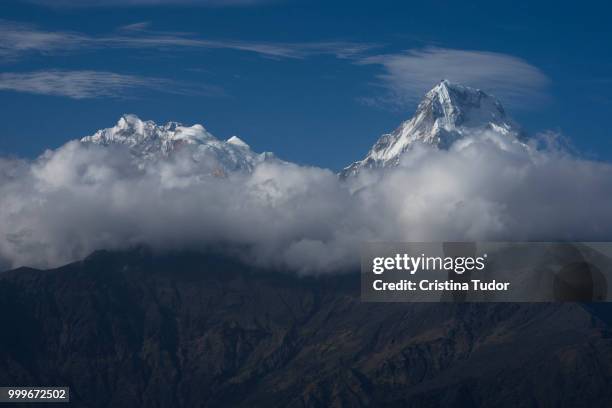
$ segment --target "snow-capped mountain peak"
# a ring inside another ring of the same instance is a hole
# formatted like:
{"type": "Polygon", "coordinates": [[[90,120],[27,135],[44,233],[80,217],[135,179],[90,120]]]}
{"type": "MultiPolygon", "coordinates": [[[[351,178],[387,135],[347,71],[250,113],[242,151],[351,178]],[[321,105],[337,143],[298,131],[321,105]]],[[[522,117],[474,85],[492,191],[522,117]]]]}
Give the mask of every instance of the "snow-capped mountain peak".
{"type": "Polygon", "coordinates": [[[200,143],[216,139],[202,125],[184,126],[177,122],[169,122],[159,127],[154,121],[144,121],[132,114],[125,114],[120,118],[115,126],[97,131],[94,135],[85,137],[80,140],[83,142],[90,142],[102,145],[119,144],[123,144],[127,145],[135,150],[151,148],[151,152],[155,152],[155,148],[160,148],[164,153],[168,153],[172,148],[173,142],[178,141],[190,143],[200,143]]]}
{"type": "Polygon", "coordinates": [[[228,139],[227,140],[226,142],[233,145],[244,148],[250,148],[250,146],[237,136],[233,136],[228,139]]]}
{"type": "Polygon", "coordinates": [[[452,83],[447,80],[443,80],[429,91],[417,109],[417,113],[425,114],[430,119],[438,120],[440,125],[449,128],[465,126],[473,127],[486,125],[490,123],[507,121],[506,114],[500,102],[493,97],[480,90],[452,83]]]}
{"type": "Polygon", "coordinates": [[[268,152],[260,154],[253,152],[248,145],[237,136],[233,136],[226,141],[219,140],[199,124],[185,126],[177,122],[169,122],[164,125],[158,125],[152,121],[144,121],[132,114],[124,114],[113,127],[99,130],[95,134],[82,138],[80,142],[106,146],[119,145],[128,147],[134,158],[143,164],[151,160],[160,160],[172,157],[178,152],[187,153],[196,162],[200,163],[215,174],[225,174],[236,171],[252,171],[255,166],[262,161],[275,159],[274,155],[268,152]]]}
{"type": "Polygon", "coordinates": [[[364,159],[354,163],[344,169],[341,174],[345,177],[357,173],[363,168],[385,167],[397,165],[402,154],[416,143],[429,144],[441,149],[447,149],[457,140],[461,138],[468,132],[490,129],[503,134],[511,134],[520,135],[521,131],[518,125],[506,115],[505,110],[497,99],[481,90],[453,83],[447,80],[442,80],[427,93],[419,104],[413,117],[409,120],[404,122],[392,133],[382,135],[370,150],[364,159]]]}

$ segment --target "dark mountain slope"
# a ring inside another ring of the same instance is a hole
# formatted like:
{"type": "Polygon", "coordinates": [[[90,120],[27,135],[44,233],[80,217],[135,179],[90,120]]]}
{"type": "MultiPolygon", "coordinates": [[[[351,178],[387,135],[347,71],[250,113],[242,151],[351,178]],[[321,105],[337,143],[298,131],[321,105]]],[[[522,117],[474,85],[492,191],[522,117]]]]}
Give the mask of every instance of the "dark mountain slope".
{"type": "MultiPolygon", "coordinates": [[[[449,406],[609,406],[612,399],[612,339],[608,325],[583,306],[575,304],[366,304],[359,301],[359,276],[351,275],[311,278],[255,270],[223,257],[185,253],[161,256],[140,250],[118,253],[98,252],[83,261],[48,271],[22,269],[0,273],[0,383],[15,385],[70,385],[75,405],[91,407],[308,406],[403,406],[426,407],[449,406]]],[[[609,311],[604,304],[595,310],[604,317],[609,311]]]]}

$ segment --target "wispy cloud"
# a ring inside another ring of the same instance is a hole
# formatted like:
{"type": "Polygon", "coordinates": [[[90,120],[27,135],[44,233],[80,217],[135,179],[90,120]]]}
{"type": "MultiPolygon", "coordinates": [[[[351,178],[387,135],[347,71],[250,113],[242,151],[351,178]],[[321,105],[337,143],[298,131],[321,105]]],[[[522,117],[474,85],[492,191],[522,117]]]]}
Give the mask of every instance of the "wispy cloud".
{"type": "Polygon", "coordinates": [[[338,58],[349,58],[365,52],[375,45],[338,41],[331,41],[296,43],[262,42],[258,42],[227,40],[211,40],[193,37],[187,34],[177,33],[166,34],[150,32],[140,36],[115,36],[96,39],[96,42],[110,47],[125,48],[152,48],[175,47],[210,49],[226,49],[251,52],[268,57],[301,59],[318,55],[332,55],[338,58]]]}
{"type": "Polygon", "coordinates": [[[12,91],[46,95],[64,96],[75,99],[81,99],[103,97],[121,97],[132,96],[137,89],[145,89],[168,93],[189,94],[223,94],[219,88],[200,85],[193,85],[165,79],[127,75],[101,71],[72,71],[49,70],[43,71],[12,73],[0,73],[0,91],[12,91]]]}
{"type": "Polygon", "coordinates": [[[135,32],[139,32],[146,31],[151,25],[152,24],[148,21],[141,21],[143,22],[138,22],[125,25],[118,28],[117,31],[122,32],[130,33],[135,32]]]}
{"type": "Polygon", "coordinates": [[[25,53],[34,52],[46,54],[71,50],[90,43],[92,39],[81,34],[68,32],[56,32],[40,30],[31,25],[13,22],[0,19],[0,57],[7,58],[15,58],[25,53]]]}
{"type": "Polygon", "coordinates": [[[0,55],[6,58],[15,58],[25,53],[34,52],[46,54],[72,51],[79,49],[113,48],[168,49],[186,48],[205,49],[227,49],[239,51],[252,52],[263,56],[275,58],[290,58],[299,59],[319,55],[332,55],[338,58],[347,58],[359,55],[373,48],[375,44],[367,44],[342,41],[298,42],[258,42],[234,40],[205,39],[189,33],[163,32],[148,30],[148,23],[142,22],[121,27],[110,35],[98,36],[92,36],[82,33],[62,31],[46,31],[30,25],[0,20],[0,55]]]}
{"type": "Polygon", "coordinates": [[[542,97],[542,91],[549,81],[546,75],[539,69],[520,58],[505,54],[492,52],[436,48],[425,48],[399,53],[373,56],[360,59],[358,64],[379,65],[384,71],[378,76],[380,83],[388,92],[382,97],[368,100],[370,102],[403,106],[418,101],[427,90],[442,79],[446,79],[463,84],[480,88],[501,97],[512,105],[530,99],[542,97]]]}
{"type": "Polygon", "coordinates": [[[277,0],[22,0],[22,1],[54,7],[119,7],[174,5],[184,6],[185,5],[207,7],[229,7],[250,6],[277,2],[277,0]]]}

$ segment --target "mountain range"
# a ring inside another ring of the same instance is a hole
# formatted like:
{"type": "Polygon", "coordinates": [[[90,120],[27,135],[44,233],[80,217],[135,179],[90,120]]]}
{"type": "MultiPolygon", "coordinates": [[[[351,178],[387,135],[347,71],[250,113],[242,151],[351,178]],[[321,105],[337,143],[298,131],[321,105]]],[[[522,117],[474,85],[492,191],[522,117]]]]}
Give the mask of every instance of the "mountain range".
{"type": "Polygon", "coordinates": [[[478,89],[452,83],[447,80],[443,80],[425,95],[412,118],[404,122],[392,132],[381,136],[362,160],[353,163],[340,172],[343,177],[354,175],[365,168],[376,168],[394,166],[398,164],[402,154],[418,143],[433,146],[440,149],[448,149],[452,144],[466,135],[487,131],[492,131],[507,136],[511,136],[519,140],[524,133],[521,129],[506,113],[501,103],[495,98],[478,89]]]}
{"type": "MultiPolygon", "coordinates": [[[[267,270],[244,263],[226,254],[180,250],[158,253],[144,246],[122,251],[98,251],[83,260],[49,270],[22,268],[0,272],[0,383],[7,386],[71,386],[71,404],[81,407],[381,407],[606,407],[612,400],[612,310],[609,304],[552,303],[546,304],[509,303],[473,304],[369,303],[360,301],[359,271],[303,277],[284,270],[267,270]]],[[[475,132],[494,132],[519,141],[523,133],[494,97],[475,89],[443,81],[426,94],[413,117],[379,139],[363,159],[348,166],[338,175],[345,179],[365,170],[397,166],[403,153],[419,143],[448,150],[455,141],[475,132]]],[[[81,139],[81,144],[128,148],[135,163],[146,167],[151,161],[188,159],[200,164],[203,172],[219,177],[254,171],[259,164],[278,159],[271,153],[255,153],[240,138],[217,139],[201,125],[185,126],[172,122],[162,126],[125,114],[116,125],[81,139]]]]}
{"type": "MultiPolygon", "coordinates": [[[[523,135],[521,128],[506,113],[501,103],[494,97],[481,90],[442,80],[425,95],[412,118],[404,122],[395,131],[381,136],[362,160],[357,161],[346,167],[339,173],[342,178],[357,174],[364,169],[381,168],[398,165],[402,154],[416,144],[424,144],[447,150],[456,141],[468,134],[490,131],[520,140],[523,135]]],[[[152,160],[158,160],[187,153],[192,160],[203,165],[204,169],[216,175],[223,175],[235,172],[251,172],[259,163],[279,159],[271,152],[255,153],[240,137],[234,136],[224,141],[216,138],[201,125],[185,126],[176,122],[169,122],[164,125],[158,125],[152,121],[144,121],[131,113],[121,117],[115,126],[97,131],[94,135],[82,138],[80,142],[106,146],[128,146],[135,159],[142,163],[152,160]]]]}
{"type": "Polygon", "coordinates": [[[253,152],[247,144],[237,136],[233,136],[224,141],[218,139],[210,133],[201,125],[185,126],[176,122],[169,122],[164,125],[158,125],[152,121],[144,121],[132,114],[125,114],[119,120],[115,126],[100,130],[90,136],[83,137],[80,141],[85,144],[92,144],[104,146],[124,146],[128,147],[133,157],[139,164],[143,165],[148,161],[160,160],[180,154],[187,155],[192,161],[202,164],[203,169],[209,169],[216,175],[224,175],[234,172],[251,172],[256,165],[267,160],[277,160],[272,153],[266,152],[259,154],[253,152]]]}
{"type": "Polygon", "coordinates": [[[610,305],[501,303],[491,304],[364,303],[359,297],[359,272],[303,278],[283,271],[264,271],[220,255],[183,252],[156,254],[142,247],[122,252],[98,251],[84,260],[48,271],[24,268],[0,273],[0,321],[5,329],[0,332],[0,383],[10,385],[46,385],[71,386],[71,404],[81,407],[380,407],[606,407],[612,399],[612,338],[610,305]]]}

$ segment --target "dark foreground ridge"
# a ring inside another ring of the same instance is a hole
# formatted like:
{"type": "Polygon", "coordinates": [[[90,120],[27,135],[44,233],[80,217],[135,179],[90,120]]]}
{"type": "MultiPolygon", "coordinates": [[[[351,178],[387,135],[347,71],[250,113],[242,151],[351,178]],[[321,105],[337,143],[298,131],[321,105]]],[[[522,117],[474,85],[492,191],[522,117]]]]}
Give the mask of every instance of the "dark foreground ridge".
{"type": "Polygon", "coordinates": [[[359,277],[352,275],[312,278],[258,271],[221,257],[185,253],[157,256],[143,249],[127,252],[98,252],[83,261],[48,271],[22,269],[0,273],[0,385],[70,386],[73,407],[165,407],[286,406],[297,407],[358,406],[457,407],[486,406],[603,407],[612,402],[612,341],[607,304],[599,307],[571,304],[371,304],[359,302],[359,277]]]}

